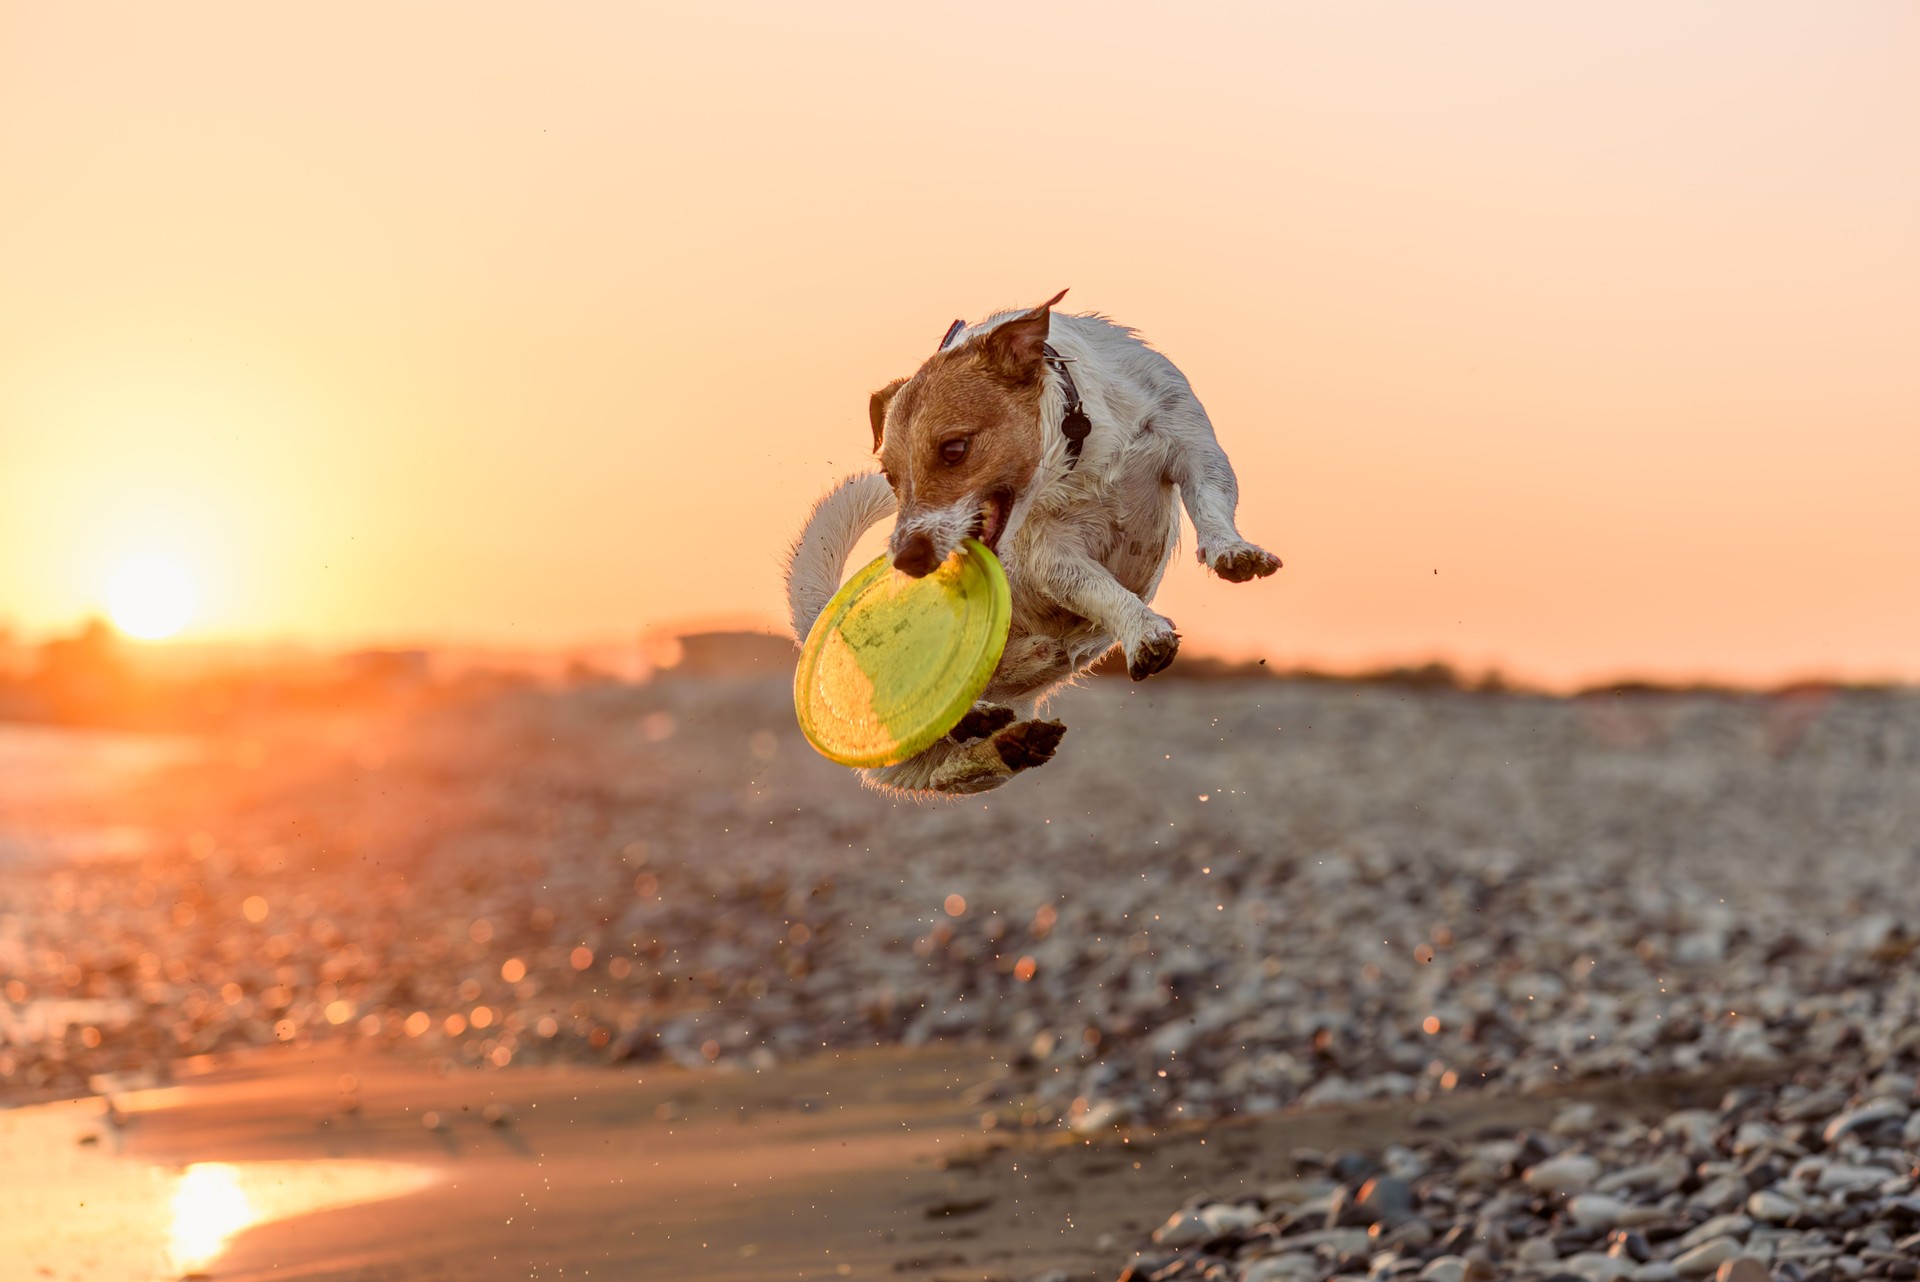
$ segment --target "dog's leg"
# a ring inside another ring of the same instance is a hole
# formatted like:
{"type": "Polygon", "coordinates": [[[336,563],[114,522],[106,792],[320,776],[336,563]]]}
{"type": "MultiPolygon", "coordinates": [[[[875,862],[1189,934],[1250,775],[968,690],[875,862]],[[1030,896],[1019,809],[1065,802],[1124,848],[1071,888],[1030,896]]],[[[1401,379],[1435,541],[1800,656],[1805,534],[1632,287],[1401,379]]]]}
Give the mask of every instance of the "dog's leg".
{"type": "Polygon", "coordinates": [[[1019,720],[1034,718],[1037,695],[1072,677],[1072,666],[1066,649],[1056,638],[1017,632],[1007,643],[985,692],[948,735],[960,744],[989,736],[1019,720]]]}
{"type": "Polygon", "coordinates": [[[1047,597],[1093,623],[1121,644],[1128,662],[1129,674],[1136,682],[1165,669],[1175,659],[1180,639],[1171,622],[1155,612],[1117,580],[1107,568],[1089,556],[1075,550],[1052,548],[1032,556],[1028,572],[1047,597]]]}
{"type": "Polygon", "coordinates": [[[991,790],[1020,772],[1045,763],[1053,754],[1066,730],[1062,722],[1036,719],[1035,700],[1029,692],[1054,685],[1072,674],[1065,649],[1055,638],[1024,635],[1009,640],[986,697],[975,703],[943,740],[903,763],[861,772],[869,784],[883,791],[967,794],[991,790]]]}
{"type": "Polygon", "coordinates": [[[861,771],[866,782],[880,791],[964,795],[987,791],[1002,785],[1019,773],[1049,761],[1067,730],[1059,721],[1026,719],[1013,721],[985,737],[959,744],[950,737],[937,742],[916,756],[890,766],[861,771]]]}
{"type": "Polygon", "coordinates": [[[1026,634],[1009,640],[988,687],[986,699],[1004,702],[1028,700],[1039,691],[1052,687],[1069,678],[1073,671],[1070,657],[1061,642],[1054,637],[1026,634]]]}
{"type": "Polygon", "coordinates": [[[1177,486],[1196,533],[1199,561],[1228,582],[1242,582],[1272,574],[1282,566],[1279,558],[1242,538],[1234,523],[1238,497],[1237,482],[1231,463],[1218,443],[1209,420],[1196,399],[1158,421],[1175,445],[1167,474],[1177,486]]]}

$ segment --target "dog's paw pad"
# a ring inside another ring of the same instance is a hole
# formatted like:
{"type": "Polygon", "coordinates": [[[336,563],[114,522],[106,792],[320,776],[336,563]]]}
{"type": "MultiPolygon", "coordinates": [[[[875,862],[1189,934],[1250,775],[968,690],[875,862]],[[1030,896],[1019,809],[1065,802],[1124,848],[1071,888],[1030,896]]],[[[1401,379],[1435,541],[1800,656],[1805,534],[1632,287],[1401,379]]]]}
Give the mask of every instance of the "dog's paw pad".
{"type": "Polygon", "coordinates": [[[1017,715],[1013,708],[1002,705],[980,703],[974,705],[962,718],[949,733],[949,737],[956,742],[962,743],[988,737],[1012,723],[1017,715]]]}
{"type": "Polygon", "coordinates": [[[1043,764],[1053,756],[1067,729],[1062,722],[1031,720],[1014,724],[993,735],[993,744],[1001,759],[1009,769],[1016,772],[1043,764]]]}
{"type": "Polygon", "coordinates": [[[1172,663],[1178,651],[1181,637],[1169,628],[1150,637],[1128,653],[1128,672],[1133,681],[1139,681],[1164,670],[1172,663]]]}
{"type": "Polygon", "coordinates": [[[1216,550],[1209,550],[1203,554],[1203,559],[1221,579],[1231,582],[1243,582],[1273,574],[1283,565],[1280,558],[1250,543],[1241,542],[1216,550]]]}

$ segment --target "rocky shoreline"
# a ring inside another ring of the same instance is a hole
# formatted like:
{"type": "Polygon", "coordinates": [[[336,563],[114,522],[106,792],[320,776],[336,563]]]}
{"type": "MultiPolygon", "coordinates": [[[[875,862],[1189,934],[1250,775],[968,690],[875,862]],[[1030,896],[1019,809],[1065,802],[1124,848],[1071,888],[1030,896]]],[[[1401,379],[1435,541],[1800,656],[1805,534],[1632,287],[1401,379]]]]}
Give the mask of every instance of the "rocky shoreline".
{"type": "MultiPolygon", "coordinates": [[[[1395,1144],[1376,1154],[1303,1152],[1292,1157],[1299,1176],[1272,1184],[1256,1196],[1226,1202],[1197,1197],[1154,1232],[1124,1276],[1134,1282],[1188,1278],[1254,1282],[1317,1282],[1331,1278],[1416,1278],[1428,1282],[1465,1282],[1506,1277],[1611,1282],[1667,1282],[1716,1276],[1724,1282],[1800,1282],[1920,1276],[1920,1199],[1914,1184],[1920,1157],[1920,1121],[1912,1071],[1883,1066],[1869,1076],[1823,1068],[1802,1069],[1783,1084],[1732,1089],[1715,1107],[1678,1109],[1653,1122],[1603,1121],[1592,1104],[1572,1104],[1543,1129],[1489,1133],[1469,1141],[1395,1144]]],[[[1866,1058],[1867,1064],[1912,1063],[1911,1041],[1866,1058]]]]}

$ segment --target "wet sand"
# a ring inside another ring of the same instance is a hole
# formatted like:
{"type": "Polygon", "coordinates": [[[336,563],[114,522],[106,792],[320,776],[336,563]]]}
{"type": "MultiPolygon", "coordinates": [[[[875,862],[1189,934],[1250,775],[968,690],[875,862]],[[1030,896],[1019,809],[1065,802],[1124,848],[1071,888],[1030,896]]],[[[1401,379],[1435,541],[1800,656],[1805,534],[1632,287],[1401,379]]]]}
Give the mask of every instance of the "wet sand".
{"type": "MultiPolygon", "coordinates": [[[[172,1195],[162,1169],[194,1163],[370,1162],[407,1164],[433,1172],[434,1182],[401,1198],[307,1216],[242,1231],[206,1273],[220,1279],[845,1276],[838,1265],[860,1261],[865,1276],[899,1256],[888,1242],[943,1236],[916,1208],[938,1204],[949,1181],[936,1160],[977,1128],[977,1112],[957,1103],[958,1092],[990,1071],[985,1056],[967,1052],[838,1056],[776,1073],[538,1069],[519,1073],[443,1072],[421,1062],[325,1049],[249,1055],[242,1064],[188,1076],[171,1087],[116,1095],[117,1125],[97,1098],[0,1113],[0,1195],[23,1211],[35,1202],[49,1215],[12,1215],[0,1233],[0,1255],[30,1262],[28,1274],[83,1282],[128,1278],[129,1250],[87,1255],[85,1241],[153,1234],[149,1207],[172,1195]],[[118,1196],[105,1211],[120,1222],[92,1223],[83,1204],[123,1181],[129,1167],[147,1173],[150,1197],[118,1196]],[[488,1121],[489,1105],[511,1110],[507,1125],[488,1121]],[[427,1113],[440,1113],[443,1129],[428,1129],[427,1113]]],[[[168,1275],[155,1242],[151,1275],[168,1275]]]]}
{"type": "MultiPolygon", "coordinates": [[[[997,1078],[999,1058],[981,1049],[893,1049],[832,1054],[765,1072],[541,1068],[501,1075],[327,1047],[258,1052],[156,1089],[71,1101],[0,1113],[0,1254],[32,1278],[103,1282],[181,1275],[164,1254],[179,1206],[177,1171],[193,1163],[222,1163],[271,1187],[286,1163],[302,1163],[322,1210],[237,1230],[197,1275],[243,1282],[277,1279],[424,1282],[436,1279],[575,1278],[760,1280],[825,1278],[1022,1279],[1053,1268],[1086,1277],[1116,1276],[1145,1232],[1191,1193],[1230,1197],[1292,1174],[1296,1148],[1346,1148],[1543,1123],[1573,1092],[1521,1096],[1463,1095],[1424,1105],[1399,1102],[1101,1138],[983,1132],[972,1089],[997,1078]],[[339,1206],[410,1185],[418,1191],[339,1206]],[[489,1120],[488,1107],[508,1111],[505,1125],[489,1120]]],[[[1654,1115],[1678,1102],[1715,1097],[1725,1081],[1590,1085],[1579,1093],[1611,1110],[1654,1115]]]]}

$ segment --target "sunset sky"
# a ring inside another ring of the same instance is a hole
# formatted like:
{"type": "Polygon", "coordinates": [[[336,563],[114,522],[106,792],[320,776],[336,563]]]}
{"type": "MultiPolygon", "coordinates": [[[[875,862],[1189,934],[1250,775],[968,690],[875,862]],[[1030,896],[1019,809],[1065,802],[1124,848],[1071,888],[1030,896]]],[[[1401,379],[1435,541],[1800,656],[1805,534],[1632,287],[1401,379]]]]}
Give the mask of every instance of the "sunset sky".
{"type": "Polygon", "coordinates": [[[116,573],[156,557],[193,581],[192,639],[575,644],[684,620],[777,621],[779,553],[817,492],[867,459],[866,394],[924,359],[950,321],[1052,295],[1134,325],[1189,373],[1241,475],[1241,528],[1288,562],[1275,579],[1239,587],[1206,579],[1185,549],[1159,600],[1196,650],[1343,666],[1438,656],[1558,683],[1629,673],[1767,680],[1814,673],[1920,676],[1920,13],[1913,3],[1516,4],[514,5],[0,4],[0,620],[36,637],[103,610],[116,573]]]}

